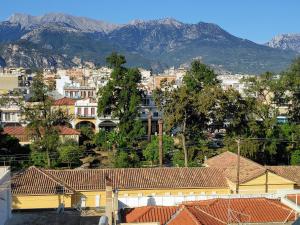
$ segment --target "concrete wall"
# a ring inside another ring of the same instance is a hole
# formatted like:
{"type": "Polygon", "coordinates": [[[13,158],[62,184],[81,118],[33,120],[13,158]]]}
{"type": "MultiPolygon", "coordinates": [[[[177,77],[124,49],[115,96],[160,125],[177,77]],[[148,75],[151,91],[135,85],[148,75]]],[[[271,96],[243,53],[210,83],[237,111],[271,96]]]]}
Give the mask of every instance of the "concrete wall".
{"type": "Polygon", "coordinates": [[[10,171],[9,167],[0,167],[0,225],[4,225],[7,220],[11,217],[11,196],[10,171]]]}

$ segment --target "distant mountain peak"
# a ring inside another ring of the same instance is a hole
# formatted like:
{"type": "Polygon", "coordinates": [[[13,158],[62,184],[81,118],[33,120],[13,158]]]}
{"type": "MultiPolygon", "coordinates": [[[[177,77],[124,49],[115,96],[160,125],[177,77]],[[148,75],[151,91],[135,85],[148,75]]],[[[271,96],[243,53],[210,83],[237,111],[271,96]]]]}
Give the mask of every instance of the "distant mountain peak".
{"type": "Polygon", "coordinates": [[[300,33],[294,33],[296,34],[289,33],[287,34],[280,34],[271,39],[270,41],[266,43],[266,45],[273,48],[277,48],[286,50],[286,49],[295,51],[300,52],[300,33]]]}
{"type": "Polygon", "coordinates": [[[185,24],[173,18],[163,18],[161,19],[147,20],[143,20],[137,19],[133,20],[128,23],[130,25],[167,25],[174,26],[178,27],[183,25],[185,24]]]}
{"type": "Polygon", "coordinates": [[[107,33],[121,26],[120,25],[109,23],[103,21],[91,19],[84,17],[73,16],[68,14],[60,13],[49,13],[39,16],[33,16],[26,14],[20,13],[16,13],[8,18],[8,21],[12,23],[16,23],[20,24],[23,28],[28,29],[33,26],[44,25],[50,23],[63,23],[68,24],[73,27],[85,32],[103,32],[107,33]]]}

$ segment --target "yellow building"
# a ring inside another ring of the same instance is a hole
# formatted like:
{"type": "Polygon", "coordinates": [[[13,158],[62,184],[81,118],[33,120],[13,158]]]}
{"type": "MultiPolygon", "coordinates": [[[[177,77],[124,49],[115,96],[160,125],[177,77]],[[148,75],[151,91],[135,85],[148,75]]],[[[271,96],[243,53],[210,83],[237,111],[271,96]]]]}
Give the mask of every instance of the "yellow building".
{"type": "Polygon", "coordinates": [[[237,182],[236,171],[236,166],[237,154],[226,152],[220,155],[207,160],[207,167],[189,168],[138,168],[116,169],[96,169],[74,170],[49,170],[32,167],[14,177],[12,181],[13,204],[13,209],[57,208],[59,204],[64,203],[65,207],[82,207],[95,208],[105,206],[106,198],[106,183],[108,179],[111,181],[113,189],[118,191],[118,197],[122,199],[140,197],[148,197],[201,196],[210,196],[227,195],[236,192],[238,182],[239,183],[238,190],[240,194],[253,194],[270,193],[298,188],[300,183],[300,167],[264,167],[248,159],[241,157],[240,162],[241,167],[240,172],[240,178],[237,182]]]}
{"type": "Polygon", "coordinates": [[[65,97],[54,101],[52,108],[52,110],[56,110],[60,109],[64,111],[65,113],[73,118],[74,118],[75,112],[75,105],[76,101],[77,100],[65,97]]]}

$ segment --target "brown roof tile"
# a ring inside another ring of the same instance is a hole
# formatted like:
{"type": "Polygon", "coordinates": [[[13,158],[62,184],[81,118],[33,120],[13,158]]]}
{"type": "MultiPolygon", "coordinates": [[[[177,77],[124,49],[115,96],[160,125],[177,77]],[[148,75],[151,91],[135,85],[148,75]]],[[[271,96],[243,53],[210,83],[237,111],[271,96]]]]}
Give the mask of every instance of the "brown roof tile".
{"type": "Polygon", "coordinates": [[[3,128],[3,133],[6,134],[13,136],[16,135],[25,135],[26,133],[26,129],[25,127],[17,126],[7,126],[3,128]]]}
{"type": "Polygon", "coordinates": [[[71,188],[66,184],[44,171],[35,167],[31,167],[26,170],[13,177],[12,182],[12,186],[11,184],[13,194],[26,195],[33,195],[56,194],[61,193],[61,192],[69,194],[73,193],[74,190],[71,188]]]}
{"type": "Polygon", "coordinates": [[[76,100],[69,98],[65,97],[60,99],[54,101],[53,105],[54,104],[56,106],[68,106],[75,105],[76,100]]]}
{"type": "Polygon", "coordinates": [[[300,166],[268,166],[266,168],[278,175],[282,177],[295,182],[297,186],[300,186],[300,166]]]}
{"type": "MultiPolygon", "coordinates": [[[[29,135],[30,133],[30,129],[29,131],[26,127],[12,126],[6,126],[8,127],[4,127],[3,131],[4,133],[12,136],[23,135],[29,135]]],[[[72,128],[71,128],[64,126],[57,126],[57,127],[59,134],[64,135],[80,135],[80,132],[72,128]]],[[[43,129],[39,129],[42,131],[43,131],[43,129]]]]}
{"type": "Polygon", "coordinates": [[[80,132],[75,129],[64,126],[59,126],[57,127],[59,131],[60,136],[61,135],[80,135],[80,132]]]}
{"type": "MultiPolygon", "coordinates": [[[[221,154],[208,159],[206,163],[208,167],[221,168],[225,170],[225,174],[228,179],[233,182],[237,182],[237,154],[227,151],[223,153],[221,153],[221,154]]],[[[259,164],[251,160],[241,156],[240,159],[240,183],[244,183],[249,181],[265,173],[266,172],[266,168],[259,164]]]]}
{"type": "MultiPolygon", "coordinates": [[[[190,188],[227,188],[227,182],[221,170],[216,168],[205,168],[140,168],[118,169],[97,169],[75,170],[49,170],[39,169],[42,171],[52,176],[76,190],[105,190],[105,177],[109,177],[112,181],[114,187],[121,189],[149,189],[190,188]]],[[[19,179],[26,180],[23,185],[30,184],[30,177],[21,175],[21,176],[16,177],[15,182],[18,182],[19,179]]],[[[15,189],[14,193],[18,194],[20,189],[15,189]]],[[[31,173],[38,172],[39,170],[32,170],[31,173]]],[[[44,182],[42,179],[40,182],[44,182]]]]}

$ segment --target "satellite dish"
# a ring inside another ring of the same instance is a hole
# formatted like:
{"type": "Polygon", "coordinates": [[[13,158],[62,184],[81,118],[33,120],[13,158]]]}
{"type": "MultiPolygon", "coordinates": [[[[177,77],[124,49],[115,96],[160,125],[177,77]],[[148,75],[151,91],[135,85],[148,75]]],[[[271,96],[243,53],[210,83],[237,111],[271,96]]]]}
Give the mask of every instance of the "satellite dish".
{"type": "Polygon", "coordinates": [[[101,216],[99,220],[99,224],[97,225],[108,225],[108,217],[106,216],[101,216]]]}

